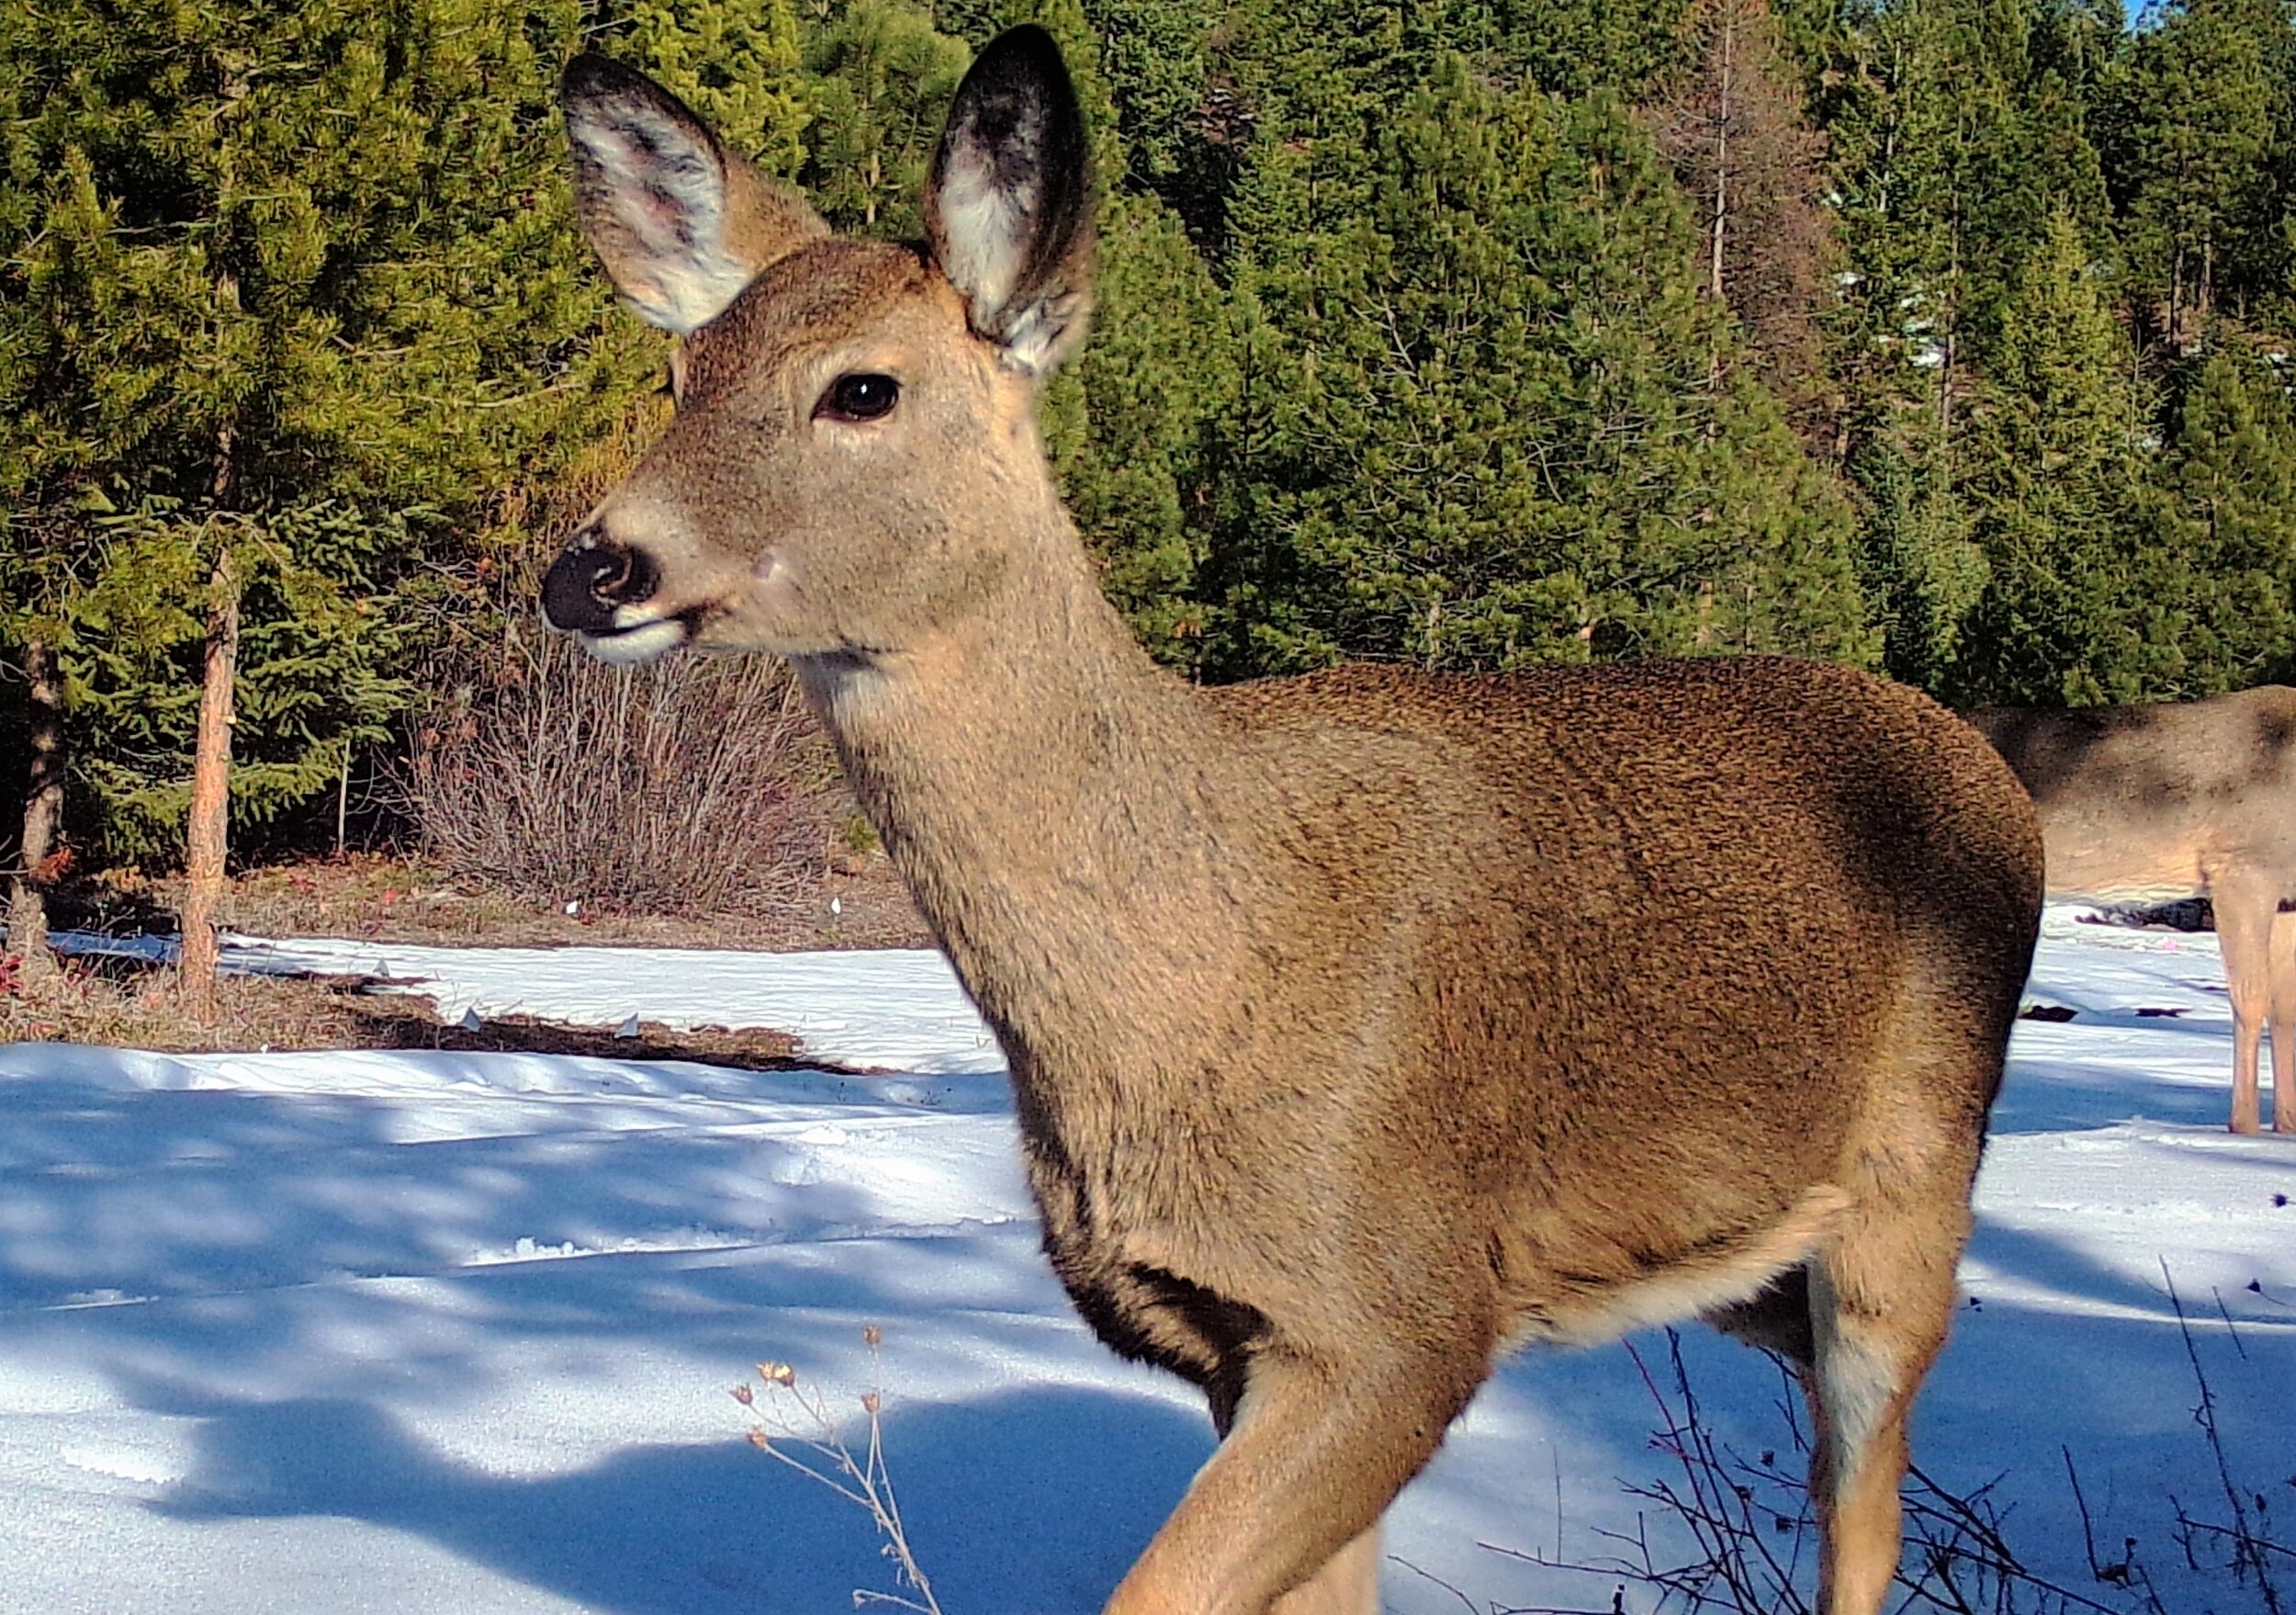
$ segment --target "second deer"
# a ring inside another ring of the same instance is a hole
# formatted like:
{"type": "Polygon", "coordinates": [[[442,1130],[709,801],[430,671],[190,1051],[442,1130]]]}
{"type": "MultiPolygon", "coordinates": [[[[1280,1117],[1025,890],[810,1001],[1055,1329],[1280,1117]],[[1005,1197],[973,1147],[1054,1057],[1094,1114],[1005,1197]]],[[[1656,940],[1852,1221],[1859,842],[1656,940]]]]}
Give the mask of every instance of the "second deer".
{"type": "Polygon", "coordinates": [[[2260,1132],[2259,1046],[2269,1025],[2275,1132],[2296,1135],[2296,688],[2268,686],[2199,701],[2071,711],[1987,709],[1968,715],[2025,783],[2041,813],[2051,894],[2095,899],[2154,900],[2205,894],[2212,901],[2235,1025],[2231,1130],[2260,1132]]]}
{"type": "Polygon", "coordinates": [[[989,45],[959,89],[930,173],[924,244],[838,239],[647,78],[595,56],[575,61],[562,90],[585,229],[626,302],[681,337],[675,420],[550,570],[549,616],[620,661],[692,648],[790,657],[871,819],[1008,1057],[1026,1160],[1052,1266],[1099,1337],[1202,1387],[1221,1444],[1106,1608],[1119,1615],[1375,1615],[1379,1519],[1507,1349],[1528,1342],[1587,1343],[1693,1313],[1792,1357],[1814,1406],[1822,1597],[1831,1615],[1874,1615],[1896,1575],[1908,1408],[1948,1329],[1981,1140],[2039,920],[2042,849],[2025,793],[1978,735],[1919,695],[1834,666],[1752,659],[1463,678],[1367,667],[1204,692],[1154,666],[1099,591],[1093,561],[1060,503],[1035,425],[1041,379],[1082,338],[1090,290],[1086,141],[1070,82],[1048,35],[1022,28],[989,45]]]}

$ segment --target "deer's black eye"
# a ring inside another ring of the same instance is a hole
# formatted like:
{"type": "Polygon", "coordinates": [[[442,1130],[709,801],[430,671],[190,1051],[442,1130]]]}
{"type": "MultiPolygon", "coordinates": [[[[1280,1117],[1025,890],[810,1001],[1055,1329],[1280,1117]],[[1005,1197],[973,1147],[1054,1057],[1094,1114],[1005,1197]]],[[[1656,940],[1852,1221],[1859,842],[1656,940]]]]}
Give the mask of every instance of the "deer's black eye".
{"type": "Polygon", "coordinates": [[[895,407],[899,396],[899,385],[894,378],[879,373],[851,373],[838,378],[823,394],[815,410],[816,416],[848,422],[868,422],[882,418],[895,407]]]}

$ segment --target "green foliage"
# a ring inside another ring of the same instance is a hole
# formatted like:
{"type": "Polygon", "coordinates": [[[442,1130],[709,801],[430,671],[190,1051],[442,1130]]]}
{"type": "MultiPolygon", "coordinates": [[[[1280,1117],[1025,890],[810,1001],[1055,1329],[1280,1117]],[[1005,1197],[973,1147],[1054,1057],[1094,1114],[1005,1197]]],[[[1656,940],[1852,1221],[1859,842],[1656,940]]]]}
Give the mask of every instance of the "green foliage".
{"type": "MultiPolygon", "coordinates": [[[[1705,295],[1694,212],[1652,143],[1702,36],[1686,0],[694,0],[51,2],[0,8],[0,658],[32,640],[59,647],[73,707],[73,837],[96,856],[165,855],[178,834],[209,577],[227,547],[245,583],[235,797],[242,825],[289,823],[358,748],[388,746],[445,645],[483,638],[536,550],[642,436],[663,343],[618,312],[573,229],[551,90],[561,61],[586,43],[647,67],[843,229],[910,238],[943,110],[976,45],[1014,21],[1041,21],[1063,42],[1091,124],[1101,240],[1094,339],[1046,393],[1041,424],[1064,492],[1117,601],[1155,656],[1211,679],[1364,656],[1458,668],[1669,652],[1788,649],[1869,661],[1953,699],[2056,703],[2206,692],[2296,672],[2296,453],[2287,355],[2296,325],[2296,0],[2175,0],[2126,28],[2119,0],[1769,0],[1783,44],[1765,113],[1779,150],[1827,152],[1803,271],[1705,295]]],[[[1782,257],[1734,135],[1735,243],[1782,257]]],[[[0,681],[0,755],[20,696],[0,681]]]]}
{"type": "Polygon", "coordinates": [[[1970,536],[1970,510],[1954,479],[1947,443],[1933,413],[1901,409],[1884,430],[1863,433],[1846,469],[1861,503],[1860,582],[1883,640],[1882,667],[1892,676],[1930,690],[1943,689],[1958,650],[1963,622],[1978,602],[1987,573],[1985,553],[1970,536]]]}
{"type": "MultiPolygon", "coordinates": [[[[0,342],[0,547],[17,578],[0,635],[57,642],[74,698],[75,835],[107,834],[113,853],[144,853],[166,841],[165,814],[186,788],[191,615],[216,544],[250,545],[235,808],[242,823],[261,822],[333,781],[347,746],[374,740],[406,694],[400,622],[416,602],[450,593],[504,484],[554,475],[580,423],[628,397],[645,361],[577,255],[558,156],[546,143],[556,40],[572,34],[574,6],[508,7],[466,0],[296,6],[259,0],[129,8],[66,0],[0,30],[0,69],[32,118],[11,130],[0,342]]],[[[515,523],[495,521],[496,544],[521,542],[515,523]]]]}
{"type": "Polygon", "coordinates": [[[1688,0],[1621,0],[1618,4],[1591,5],[1580,0],[1497,0],[1492,8],[1496,35],[1494,57],[1511,81],[1516,77],[1559,95],[1579,96],[1600,88],[1637,96],[1675,61],[1679,25],[1688,8],[1688,0]]]}
{"type": "Polygon", "coordinates": [[[1118,193],[1103,209],[1093,334],[1079,361],[1054,381],[1047,410],[1047,439],[1064,497],[1085,537],[1101,561],[1103,584],[1154,655],[1177,665],[1199,666],[1208,617],[1199,600],[1210,525],[1210,435],[1235,386],[1219,289],[1176,217],[1152,194],[1118,193]]]}
{"type": "Polygon", "coordinates": [[[1214,31],[1221,22],[1221,9],[1210,0],[1087,0],[1083,16],[1099,40],[1098,76],[1121,91],[1114,97],[1115,130],[1129,156],[1131,177],[1141,185],[1166,187],[1179,182],[1200,161],[1201,117],[1211,86],[1214,31]]]}
{"type": "Polygon", "coordinates": [[[211,560],[224,548],[233,554],[244,622],[233,727],[232,812],[239,824],[260,826],[337,785],[352,746],[381,742],[411,693],[406,681],[388,672],[407,632],[371,592],[369,571],[409,540],[403,529],[342,506],[317,504],[283,508],[262,516],[186,515],[161,506],[103,520],[104,567],[71,602],[67,695],[80,725],[105,739],[77,759],[81,833],[125,857],[163,853],[175,844],[189,804],[190,780],[183,761],[193,749],[211,560]]]}
{"type": "Polygon", "coordinates": [[[2173,690],[2179,671],[2180,597],[2189,585],[2176,559],[2147,544],[2134,514],[2142,472],[2137,446],[2144,425],[2125,337],[2113,320],[2078,227],[2061,211],[2020,274],[2004,312],[1997,372],[1973,426],[1966,494],[1972,504],[1973,537],[1987,558],[1988,575],[1949,683],[1957,699],[1971,705],[2087,706],[2133,701],[2173,690]]]}
{"type": "Polygon", "coordinates": [[[920,200],[925,176],[947,107],[972,55],[962,41],[935,31],[931,14],[907,0],[855,0],[808,40],[805,64],[815,79],[809,95],[815,115],[802,178],[824,216],[841,230],[914,238],[922,232],[920,200]]]}
{"type": "Polygon", "coordinates": [[[2210,695],[2296,673],[2296,411],[2291,406],[2285,368],[2249,355],[2223,351],[2210,356],[2189,379],[2173,414],[2174,429],[2144,505],[2153,546],[2180,559],[2199,585],[2192,593],[2180,644],[2185,665],[2179,695],[2210,695]]]}
{"type": "Polygon", "coordinates": [[[1845,364],[1865,409],[1919,399],[1948,418],[1964,367],[1987,366],[1998,338],[2002,308],[2026,259],[2044,235],[2053,211],[2065,210],[2086,229],[2100,230],[2106,218],[2105,185],[2080,99],[2054,63],[2062,50],[2034,51],[2034,17],[2006,0],[1942,0],[1879,8],[1851,47],[1852,62],[1829,127],[1841,193],[1840,220],[1857,278],[1851,292],[1845,364]]]}
{"type": "Polygon", "coordinates": [[[2186,0],[2156,14],[2133,41],[2101,96],[2117,201],[2126,220],[2123,238],[2137,289],[2159,305],[2157,314],[2169,342],[2187,343],[2192,322],[2205,319],[2228,290],[2237,300],[2274,289],[2267,284],[2281,256],[2276,231],[2275,118],[2284,106],[2296,61],[2290,10],[2283,0],[2186,0]]]}
{"type": "Polygon", "coordinates": [[[1534,90],[1503,96],[1452,58],[1362,152],[1334,118],[1304,140],[1263,126],[1244,216],[1266,235],[1241,237],[1242,371],[1221,534],[1230,599],[1221,657],[1228,668],[1297,668],[1344,656],[1401,657],[1430,666],[1514,666],[1600,654],[1791,649],[1863,656],[1845,501],[1805,458],[1772,400],[1730,368],[1728,333],[1695,291],[1693,240],[1677,195],[1640,130],[1609,96],[1560,104],[1534,90]]]}
{"type": "Polygon", "coordinates": [[[603,42],[658,79],[701,115],[737,150],[751,157],[770,175],[793,178],[806,153],[805,137],[815,108],[804,75],[798,25],[788,0],[640,0],[628,6],[622,19],[625,30],[603,42]]]}

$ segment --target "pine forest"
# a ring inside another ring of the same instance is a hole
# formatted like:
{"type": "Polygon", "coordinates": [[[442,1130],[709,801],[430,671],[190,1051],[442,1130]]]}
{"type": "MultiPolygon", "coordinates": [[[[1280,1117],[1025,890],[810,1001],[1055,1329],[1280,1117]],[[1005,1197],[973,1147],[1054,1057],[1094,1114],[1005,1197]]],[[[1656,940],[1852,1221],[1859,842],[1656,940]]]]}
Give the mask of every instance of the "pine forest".
{"type": "Polygon", "coordinates": [[[2105,0],[4,0],[0,18],[0,858],[173,867],[184,859],[204,690],[227,667],[233,857],[324,848],[343,833],[422,834],[399,779],[424,744],[482,722],[535,668],[536,572],[660,423],[667,342],[620,310],[574,227],[554,83],[577,49],[600,49],[648,71],[845,230],[906,238],[944,106],[976,46],[1008,24],[1038,20],[1063,41],[1094,130],[1101,256],[1092,340],[1046,395],[1042,431],[1112,599],[1156,658],[1208,683],[1368,658],[1463,670],[1668,655],[1787,651],[1875,667],[1954,705],[2081,706],[2197,696],[2296,676],[2296,13],[2292,0],[2180,0],[2131,16],[2105,0]]]}

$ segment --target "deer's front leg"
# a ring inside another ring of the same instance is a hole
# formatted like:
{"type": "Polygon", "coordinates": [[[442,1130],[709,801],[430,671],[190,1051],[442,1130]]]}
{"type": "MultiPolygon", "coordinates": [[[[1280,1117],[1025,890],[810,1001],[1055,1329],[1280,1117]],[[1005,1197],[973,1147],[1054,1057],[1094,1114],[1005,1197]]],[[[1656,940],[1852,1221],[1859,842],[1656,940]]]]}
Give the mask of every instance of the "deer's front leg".
{"type": "Polygon", "coordinates": [[[2296,912],[2275,911],[2268,943],[2270,991],[2268,1015],[2273,1090],[2273,1130],[2283,1135],[2296,1134],[2296,912]]]}
{"type": "Polygon", "coordinates": [[[1482,1375],[1482,1361],[1429,1361],[1392,1350],[1375,1357],[1314,1358],[1275,1347],[1255,1351],[1234,1423],[1180,1504],[1106,1606],[1106,1615],[1377,1615],[1378,1519],[1396,1493],[1424,1464],[1482,1375]]]}
{"type": "Polygon", "coordinates": [[[2230,1124],[2234,1133],[2254,1134],[2260,1129],[2259,1050],[2271,1004],[2271,938],[2277,905],[2277,892],[2234,872],[2211,880],[2210,890],[2234,1022],[2234,1079],[2230,1124]]]}

